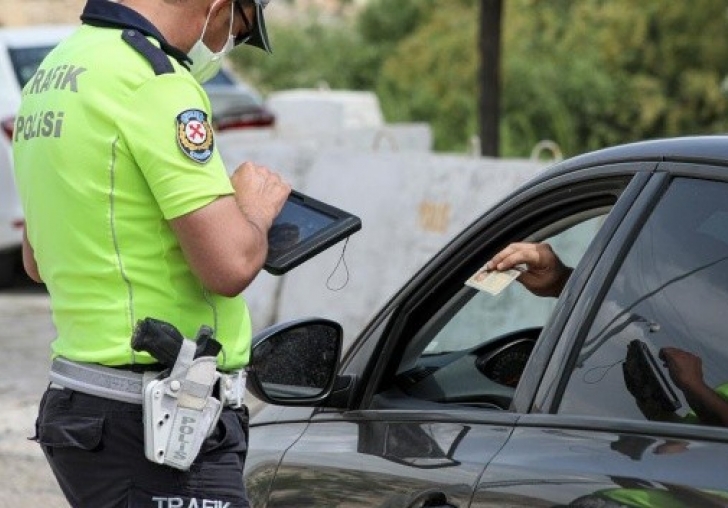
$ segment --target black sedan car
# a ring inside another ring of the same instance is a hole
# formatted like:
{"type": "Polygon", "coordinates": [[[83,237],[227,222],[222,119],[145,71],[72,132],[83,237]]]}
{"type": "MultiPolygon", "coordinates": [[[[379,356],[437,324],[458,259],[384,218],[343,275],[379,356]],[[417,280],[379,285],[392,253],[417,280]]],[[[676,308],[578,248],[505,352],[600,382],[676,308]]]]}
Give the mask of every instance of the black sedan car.
{"type": "Polygon", "coordinates": [[[713,136],[648,141],[598,151],[558,163],[504,199],[458,235],[393,297],[340,359],[342,327],[325,319],[305,319],[266,330],[256,337],[249,379],[250,390],[269,404],[253,417],[245,482],[254,507],[385,507],[389,508],[500,507],[650,507],[671,508],[728,506],[728,430],[718,421],[703,421],[696,400],[679,390],[657,354],[663,347],[676,347],[699,357],[698,369],[720,405],[728,399],[728,137],[713,136]],[[512,241],[548,242],[574,270],[559,298],[538,298],[515,281],[494,295],[465,284],[497,252],[512,241]]]}

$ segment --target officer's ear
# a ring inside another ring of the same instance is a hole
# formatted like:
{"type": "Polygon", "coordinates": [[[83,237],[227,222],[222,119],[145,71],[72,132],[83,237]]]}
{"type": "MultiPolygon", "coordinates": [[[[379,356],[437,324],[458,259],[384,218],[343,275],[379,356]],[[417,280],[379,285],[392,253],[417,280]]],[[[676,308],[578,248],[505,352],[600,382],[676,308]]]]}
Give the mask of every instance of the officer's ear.
{"type": "Polygon", "coordinates": [[[227,16],[231,12],[232,8],[232,2],[235,0],[203,0],[208,4],[206,12],[210,13],[210,19],[220,15],[223,13],[227,16]]]}

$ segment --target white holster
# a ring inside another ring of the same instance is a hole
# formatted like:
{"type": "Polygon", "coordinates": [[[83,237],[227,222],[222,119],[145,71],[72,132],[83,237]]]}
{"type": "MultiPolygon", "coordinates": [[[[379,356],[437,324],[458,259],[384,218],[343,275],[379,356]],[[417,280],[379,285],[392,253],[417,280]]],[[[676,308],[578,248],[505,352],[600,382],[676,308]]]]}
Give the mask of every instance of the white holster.
{"type": "Polygon", "coordinates": [[[213,431],[221,414],[223,403],[213,396],[213,390],[221,375],[217,372],[216,357],[205,356],[194,359],[196,342],[185,338],[173,368],[167,377],[155,376],[144,380],[143,404],[145,455],[150,461],[186,471],[198,455],[203,442],[213,431]]]}

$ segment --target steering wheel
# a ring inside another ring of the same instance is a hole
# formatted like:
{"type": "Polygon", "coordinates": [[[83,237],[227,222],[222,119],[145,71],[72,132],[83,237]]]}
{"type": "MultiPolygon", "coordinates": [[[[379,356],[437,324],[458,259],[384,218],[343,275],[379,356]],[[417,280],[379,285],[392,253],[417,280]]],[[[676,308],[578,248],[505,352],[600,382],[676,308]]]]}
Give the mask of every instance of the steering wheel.
{"type": "Polygon", "coordinates": [[[508,387],[516,388],[538,337],[542,329],[541,327],[534,327],[507,333],[497,338],[491,343],[483,347],[484,351],[476,351],[477,357],[475,365],[479,372],[491,380],[508,387]],[[494,348],[494,344],[500,345],[494,348]]]}

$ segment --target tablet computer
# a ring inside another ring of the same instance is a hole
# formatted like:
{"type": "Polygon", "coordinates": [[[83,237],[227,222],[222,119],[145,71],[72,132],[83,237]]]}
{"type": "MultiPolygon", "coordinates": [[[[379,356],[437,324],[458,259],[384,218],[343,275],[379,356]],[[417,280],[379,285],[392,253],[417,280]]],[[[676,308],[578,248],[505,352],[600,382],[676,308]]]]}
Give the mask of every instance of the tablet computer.
{"type": "Polygon", "coordinates": [[[639,396],[643,401],[649,401],[656,404],[664,411],[673,412],[681,408],[682,404],[676,393],[673,389],[667,377],[660,367],[652,352],[644,341],[634,338],[628,345],[627,359],[624,366],[626,375],[631,376],[631,383],[634,396],[639,396]]]}
{"type": "Polygon", "coordinates": [[[269,248],[264,269],[274,275],[281,275],[361,229],[361,221],[357,216],[293,190],[290,194],[280,213],[274,221],[268,235],[269,248]]]}

